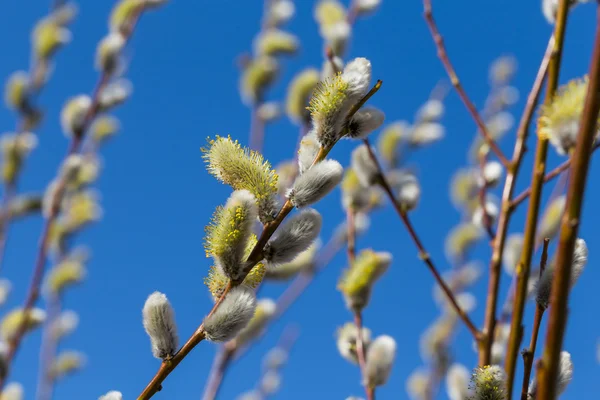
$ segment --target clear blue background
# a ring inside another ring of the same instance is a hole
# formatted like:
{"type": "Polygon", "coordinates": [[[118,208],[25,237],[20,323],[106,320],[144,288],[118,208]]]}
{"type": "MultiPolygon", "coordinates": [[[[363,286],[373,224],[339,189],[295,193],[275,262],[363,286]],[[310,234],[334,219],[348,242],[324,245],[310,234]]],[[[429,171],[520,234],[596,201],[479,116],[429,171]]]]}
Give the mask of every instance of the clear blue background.
{"type": "MultiPolygon", "coordinates": [[[[202,248],[203,230],[215,206],[225,201],[230,189],[207,175],[199,151],[207,136],[227,134],[246,142],[251,113],[239,100],[236,56],[251,49],[252,36],[259,30],[262,0],[174,0],[164,8],[143,17],[128,52],[132,60],[127,74],[134,84],[134,98],[118,111],[124,131],[103,150],[104,168],[99,182],[105,219],[82,234],[78,242],[89,245],[93,253],[86,282],[66,295],[65,306],[80,313],[81,325],[63,347],[83,350],[89,358],[84,371],[59,383],[56,399],[93,399],[113,388],[123,392],[126,400],[136,397],[160,365],[152,356],[141,323],[141,309],[147,295],[157,289],[166,293],[175,307],[182,341],[194,330],[212,305],[202,282],[209,265],[202,248]]],[[[231,369],[220,398],[231,399],[252,387],[259,377],[259,362],[290,321],[299,325],[302,332],[285,371],[279,399],[343,399],[349,395],[363,395],[357,368],[340,358],[335,347],[334,331],[350,317],[335,286],[346,256],[339,254],[284,319],[273,325],[264,340],[231,369]]],[[[541,14],[539,0],[487,1],[477,0],[447,1],[434,1],[435,12],[451,56],[469,94],[481,108],[487,92],[488,64],[500,55],[514,54],[520,62],[515,82],[522,96],[514,110],[518,119],[551,30],[541,14]]],[[[389,383],[377,391],[380,399],[406,399],[405,382],[410,373],[421,364],[417,342],[421,333],[439,314],[430,294],[433,281],[393,211],[389,207],[375,214],[369,235],[359,240],[358,246],[392,251],[396,262],[378,285],[364,319],[375,334],[391,334],[399,343],[396,363],[389,383]]],[[[374,77],[386,82],[371,103],[385,110],[388,120],[409,119],[444,73],[425,24],[420,1],[384,0],[379,12],[356,23],[349,57],[364,56],[372,60],[374,77]]],[[[112,1],[81,1],[79,16],[73,25],[74,40],[57,58],[55,71],[39,102],[48,112],[39,134],[40,146],[30,157],[21,186],[22,191],[39,191],[52,178],[68,144],[59,127],[59,111],[67,97],[91,91],[98,76],[92,65],[96,42],[105,34],[112,1]]],[[[454,92],[449,95],[444,123],[448,129],[445,140],[412,158],[423,184],[423,199],[412,218],[440,269],[449,268],[442,249],[446,233],[461,217],[448,201],[448,183],[452,173],[466,162],[466,152],[476,127],[454,92]]],[[[600,325],[596,307],[598,244],[596,205],[600,199],[598,162],[592,168],[581,233],[590,246],[590,263],[572,296],[570,320],[565,347],[574,354],[575,378],[564,398],[595,399],[600,368],[595,355],[600,325]]],[[[28,66],[30,29],[49,7],[48,1],[3,1],[0,16],[0,77],[28,66]]],[[[15,283],[6,311],[21,303],[30,278],[41,219],[32,218],[11,226],[4,274],[15,283]]],[[[269,94],[269,99],[282,100],[288,80],[301,68],[322,65],[322,45],[313,16],[314,1],[297,0],[297,14],[287,27],[303,41],[299,55],[286,61],[280,82],[269,94]]],[[[189,399],[200,398],[216,347],[202,342],[168,379],[157,399],[189,399]]],[[[576,8],[569,22],[561,82],[584,74],[588,67],[595,21],[593,4],[576,8]]],[[[27,336],[10,378],[25,384],[27,400],[34,397],[40,334],[27,336]]],[[[267,129],[265,156],[275,163],[293,155],[297,128],[284,119],[267,129]]],[[[324,240],[343,218],[338,190],[316,206],[325,215],[324,240]]],[[[468,332],[461,326],[453,353],[469,367],[476,363],[468,332]]],[[[353,142],[342,142],[331,155],[347,165],[353,142]]],[[[7,131],[14,129],[16,117],[6,109],[0,109],[0,128],[7,131]]],[[[529,180],[533,151],[528,152],[518,186],[524,188],[529,180]]],[[[514,217],[510,231],[521,230],[525,206],[514,217]]],[[[484,242],[474,254],[487,263],[491,251],[484,242]]],[[[501,143],[507,155],[512,153],[514,130],[501,143]]],[[[473,292],[483,299],[488,277],[483,278],[473,292]]],[[[262,294],[276,296],[283,288],[282,284],[268,287],[262,294]]],[[[472,314],[478,325],[483,319],[483,301],[472,314]]],[[[562,161],[551,150],[550,167],[562,161]]],[[[504,275],[502,288],[505,294],[509,280],[504,275]]],[[[525,321],[532,320],[530,303],[525,321]]]]}

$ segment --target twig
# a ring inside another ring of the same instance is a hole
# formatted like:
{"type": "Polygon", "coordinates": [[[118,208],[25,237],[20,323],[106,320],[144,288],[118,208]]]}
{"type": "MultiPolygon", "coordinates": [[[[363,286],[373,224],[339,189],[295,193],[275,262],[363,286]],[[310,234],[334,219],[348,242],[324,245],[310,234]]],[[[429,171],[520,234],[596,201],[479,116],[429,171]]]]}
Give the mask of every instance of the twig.
{"type": "Polygon", "coordinates": [[[407,213],[396,198],[384,174],[380,164],[372,148],[368,139],[362,140],[367,147],[371,158],[377,167],[378,173],[378,183],[386,193],[400,218],[405,226],[411,238],[419,251],[419,258],[423,260],[446,295],[455,311],[465,324],[474,338],[479,341],[480,335],[479,331],[465,311],[459,305],[452,291],[442,278],[438,270],[435,266],[431,257],[424,246],[411,223],[407,213]]]}
{"type": "MultiPolygon", "coordinates": [[[[67,177],[63,175],[58,177],[57,187],[51,199],[50,204],[51,205],[49,214],[45,221],[39,241],[34,270],[26,299],[22,308],[25,316],[35,304],[39,296],[41,283],[43,278],[46,261],[49,242],[49,234],[52,226],[59,214],[61,201],[64,194],[67,182],[67,177]]],[[[103,90],[110,80],[110,75],[106,73],[102,73],[92,95],[92,103],[79,130],[73,134],[68,150],[64,159],[66,160],[70,155],[77,153],[87,130],[97,114],[100,110],[100,96],[103,90]]],[[[25,317],[17,329],[13,338],[9,341],[7,353],[4,360],[9,367],[24,336],[26,328],[26,319],[25,317]]],[[[123,31],[122,34],[126,41],[130,38],[139,19],[145,8],[140,7],[138,11],[132,15],[130,22],[123,31]]],[[[7,375],[0,377],[0,389],[4,385],[7,375]]]]}
{"type": "Polygon", "coordinates": [[[55,330],[55,324],[60,314],[61,302],[58,294],[51,293],[48,297],[47,302],[48,317],[44,327],[42,342],[40,349],[40,363],[37,387],[36,400],[51,400],[54,386],[54,379],[51,375],[51,366],[57,351],[58,343],[55,330]]]}
{"type": "MultiPolygon", "coordinates": [[[[524,365],[524,373],[522,385],[521,400],[528,400],[527,396],[531,374],[533,362],[535,355],[536,348],[539,330],[545,309],[537,303],[536,305],[536,309],[530,342],[528,349],[524,350],[522,354],[524,365]]],[[[547,264],[549,239],[545,237],[543,244],[543,250],[540,265],[540,279],[547,264]]]]}
{"type": "MultiPolygon", "coordinates": [[[[539,215],[543,183],[545,173],[548,144],[548,138],[538,135],[531,186],[532,190],[524,232],[523,248],[520,261],[516,268],[517,278],[517,286],[512,316],[510,333],[504,367],[507,375],[507,392],[509,396],[508,400],[511,399],[517,359],[523,332],[522,322],[527,294],[528,283],[531,267],[531,262],[535,245],[537,224],[539,215]]],[[[551,101],[557,88],[566,27],[569,0],[560,0],[554,34],[555,39],[553,57],[550,62],[549,67],[545,102],[547,103],[551,101]]]]}
{"type": "MultiPolygon", "coordinates": [[[[568,159],[552,170],[545,175],[543,182],[546,183],[559,176],[562,172],[567,171],[570,167],[571,163],[571,159],[568,159]]],[[[512,200],[510,207],[515,208],[519,205],[529,197],[531,193],[531,188],[529,187],[523,191],[512,200]]],[[[600,146],[600,142],[594,144],[592,148],[592,152],[596,151],[600,146]]]]}
{"type": "Polygon", "coordinates": [[[450,79],[453,86],[456,90],[478,127],[479,131],[490,148],[495,154],[504,166],[506,168],[510,167],[510,163],[490,134],[483,120],[479,114],[475,106],[466,93],[450,60],[441,35],[435,22],[432,12],[431,0],[423,0],[424,12],[424,16],[436,46],[439,57],[450,79]]]}
{"type": "Polygon", "coordinates": [[[589,76],[588,90],[578,134],[578,138],[575,150],[572,156],[572,175],[567,194],[566,211],[562,219],[561,228],[556,260],[556,270],[552,286],[551,301],[545,349],[541,364],[538,370],[538,378],[539,386],[537,400],[548,400],[556,398],[556,387],[558,375],[560,355],[562,347],[567,319],[570,282],[574,249],[581,219],[582,206],[591,156],[591,148],[597,132],[597,122],[600,109],[600,3],[597,9],[597,20],[596,35],[589,76]]]}
{"type": "Polygon", "coordinates": [[[251,149],[257,151],[261,152],[264,144],[265,124],[263,120],[259,114],[259,110],[262,104],[262,101],[258,101],[252,108],[251,115],[251,126],[249,138],[249,145],[251,149]]]}
{"type": "MultiPolygon", "coordinates": [[[[208,314],[209,317],[215,312],[231,288],[240,285],[244,279],[254,266],[264,258],[263,250],[268,241],[285,218],[294,208],[290,200],[287,200],[282,207],[273,221],[265,224],[261,234],[243,267],[241,275],[238,280],[231,280],[221,296],[208,314]]],[[[163,361],[158,371],[139,396],[137,400],[146,400],[152,397],[155,393],[161,389],[161,384],[176,367],[198,343],[205,339],[205,335],[202,323],[184,345],[175,355],[171,360],[163,361]]],[[[377,92],[381,86],[382,81],[378,80],[371,90],[356,104],[350,110],[347,118],[351,118],[369,98],[377,92]]],[[[321,147],[312,164],[313,165],[323,160],[329,153],[335,143],[328,147],[321,147]]],[[[341,137],[347,133],[344,131],[341,137]]]]}
{"type": "Polygon", "coordinates": [[[229,365],[236,353],[237,348],[234,341],[224,345],[217,355],[213,363],[210,374],[203,396],[203,400],[210,400],[215,399],[219,391],[222,382],[229,365]]]}

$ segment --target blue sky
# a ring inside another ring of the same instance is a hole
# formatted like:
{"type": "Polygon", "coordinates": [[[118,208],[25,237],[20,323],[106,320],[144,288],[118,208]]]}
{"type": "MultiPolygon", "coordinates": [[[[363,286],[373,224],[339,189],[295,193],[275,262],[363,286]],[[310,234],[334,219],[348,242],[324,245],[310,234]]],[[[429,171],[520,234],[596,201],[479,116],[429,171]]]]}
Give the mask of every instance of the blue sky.
{"type": "MultiPolygon", "coordinates": [[[[230,191],[207,174],[198,151],[209,135],[227,134],[246,142],[251,114],[239,99],[236,57],[251,48],[252,37],[259,29],[262,2],[234,0],[208,1],[174,0],[163,9],[144,16],[127,53],[131,60],[127,75],[134,84],[134,97],[117,112],[124,131],[103,150],[104,168],[98,185],[105,214],[101,223],[88,229],[77,241],[92,249],[88,280],[65,297],[65,306],[80,313],[81,325],[63,346],[86,352],[89,364],[82,372],[61,382],[55,396],[60,399],[93,399],[113,388],[123,392],[126,400],[136,397],[160,364],[151,355],[148,339],[141,325],[141,309],[147,295],[156,290],[166,293],[174,305],[182,341],[194,330],[212,305],[202,281],[209,266],[202,247],[203,230],[215,206],[224,202],[230,191]]],[[[276,398],[293,400],[307,398],[342,399],[350,395],[363,395],[357,368],[340,358],[335,347],[334,331],[350,318],[334,285],[345,263],[344,253],[337,256],[284,319],[274,324],[264,339],[230,370],[220,399],[232,399],[256,384],[261,357],[275,344],[287,323],[298,324],[301,334],[284,371],[282,387],[276,398]]],[[[518,117],[552,29],[541,16],[539,1],[495,1],[465,0],[456,2],[434,1],[435,14],[464,87],[480,107],[487,93],[488,64],[500,55],[515,54],[520,64],[515,84],[521,91],[521,99],[514,109],[518,117]]],[[[359,248],[391,251],[396,258],[386,277],[379,282],[364,320],[375,334],[389,334],[398,340],[397,358],[389,384],[378,390],[378,399],[406,399],[405,380],[421,363],[418,346],[419,335],[439,314],[430,294],[433,281],[393,211],[389,207],[374,214],[369,234],[358,241],[359,248]]],[[[385,0],[377,14],[357,21],[348,58],[363,56],[372,60],[374,78],[383,79],[385,85],[370,103],[386,111],[388,121],[411,118],[440,78],[445,77],[422,16],[422,2],[385,0]]],[[[38,133],[40,144],[27,163],[21,191],[40,191],[54,174],[68,143],[59,126],[59,109],[69,96],[92,91],[97,74],[93,67],[94,46],[104,34],[111,1],[81,1],[79,16],[73,25],[73,41],[57,58],[55,72],[39,100],[47,115],[38,133]]],[[[412,219],[441,270],[449,267],[443,251],[444,236],[461,218],[448,199],[449,180],[455,170],[464,165],[475,126],[454,92],[447,97],[446,139],[410,159],[422,182],[423,198],[412,219]]],[[[591,316],[590,295],[600,277],[596,252],[600,239],[595,226],[592,206],[600,201],[599,166],[595,161],[590,174],[581,233],[590,247],[589,266],[573,292],[565,348],[572,352],[576,374],[565,398],[591,399],[590,382],[600,371],[596,355],[600,319],[591,316]]],[[[28,66],[30,28],[50,7],[43,1],[4,2],[0,19],[0,77],[28,66]]],[[[34,217],[11,227],[4,275],[13,281],[14,291],[5,310],[21,303],[30,277],[41,220],[34,217]]],[[[297,0],[297,14],[287,28],[302,39],[301,53],[285,62],[280,82],[269,93],[269,99],[282,100],[288,80],[301,68],[322,65],[322,44],[312,15],[313,1],[297,0]]],[[[202,342],[168,379],[156,399],[189,399],[200,398],[216,347],[202,342]]],[[[587,72],[595,22],[592,4],[573,11],[568,28],[561,83],[587,72]]],[[[27,400],[34,397],[40,334],[28,336],[19,354],[11,378],[25,384],[27,400]]],[[[285,119],[267,128],[265,154],[274,164],[293,155],[297,128],[285,119]]],[[[315,207],[326,217],[322,237],[326,240],[343,217],[337,190],[315,207]]],[[[453,354],[469,367],[476,362],[467,330],[460,328],[453,354]]],[[[485,276],[473,290],[481,301],[472,316],[479,325],[483,319],[483,296],[488,281],[485,276]]],[[[342,142],[331,154],[346,166],[354,143],[342,142]]],[[[0,108],[0,125],[4,131],[15,129],[14,114],[0,108]]],[[[532,151],[528,152],[518,186],[524,188],[530,178],[532,151]]],[[[524,206],[514,216],[511,231],[521,231],[525,212],[524,206]]],[[[483,242],[473,255],[487,263],[490,251],[483,242]]],[[[285,287],[270,284],[262,294],[276,297],[285,287]]],[[[512,153],[513,131],[500,144],[507,154],[512,153]]],[[[563,161],[551,150],[550,166],[563,161]]],[[[524,321],[532,321],[531,303],[524,321]]],[[[504,275],[503,294],[509,282],[504,275]]]]}

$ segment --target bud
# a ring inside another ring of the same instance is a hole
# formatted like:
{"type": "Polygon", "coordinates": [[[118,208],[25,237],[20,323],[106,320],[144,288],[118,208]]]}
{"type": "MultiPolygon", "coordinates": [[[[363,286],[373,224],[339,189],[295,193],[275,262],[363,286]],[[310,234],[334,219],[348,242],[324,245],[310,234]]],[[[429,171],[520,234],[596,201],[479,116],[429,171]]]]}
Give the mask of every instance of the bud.
{"type": "Polygon", "coordinates": [[[125,32],[130,26],[131,22],[137,13],[141,11],[144,6],[145,0],[120,0],[114,7],[111,13],[109,21],[109,29],[113,32],[125,32]]]}
{"type": "Polygon", "coordinates": [[[444,137],[445,131],[444,127],[440,124],[435,122],[425,122],[415,126],[412,131],[409,141],[410,145],[414,147],[423,147],[431,144],[440,140],[444,137]]]}
{"type": "Polygon", "coordinates": [[[87,116],[91,108],[92,102],[91,98],[86,95],[79,95],[68,100],[61,112],[61,123],[63,131],[68,135],[80,136],[84,133],[83,131],[87,116]]]}
{"type": "Polygon", "coordinates": [[[372,12],[380,5],[381,1],[382,0],[357,0],[354,5],[355,8],[357,13],[362,14],[372,12]]]}
{"type": "MultiPolygon", "coordinates": [[[[572,380],[573,374],[573,365],[570,353],[563,351],[560,354],[558,377],[556,384],[556,395],[559,396],[564,392],[572,380]]],[[[528,395],[530,399],[535,399],[537,395],[537,381],[535,375],[529,386],[528,395]]]]}
{"type": "Polygon", "coordinates": [[[236,337],[236,346],[242,346],[254,339],[263,333],[264,329],[276,312],[276,304],[273,300],[266,298],[257,301],[256,309],[254,315],[248,324],[236,337]]]}
{"type": "Polygon", "coordinates": [[[129,80],[123,79],[119,79],[110,83],[103,88],[99,95],[99,106],[102,111],[106,111],[117,106],[122,104],[130,97],[133,90],[133,85],[129,80]]]}
{"type": "Polygon", "coordinates": [[[124,36],[118,32],[111,32],[99,42],[96,52],[96,66],[99,70],[111,75],[122,66],[121,53],[126,43],[124,36]]]}
{"type": "Polygon", "coordinates": [[[503,261],[504,269],[508,274],[512,276],[515,274],[516,268],[520,260],[522,251],[523,243],[524,239],[522,233],[516,233],[510,235],[506,240],[503,256],[503,261]]]}
{"type": "Polygon", "coordinates": [[[430,99],[421,106],[418,111],[416,116],[416,120],[420,123],[425,122],[434,122],[439,120],[443,116],[444,112],[444,105],[441,100],[435,99],[430,99]]]}
{"type": "Polygon", "coordinates": [[[299,214],[291,218],[280,227],[266,245],[264,251],[265,258],[270,265],[275,265],[291,261],[299,254],[310,246],[319,235],[322,223],[321,215],[315,210],[309,209],[303,211],[299,214]]]}
{"type": "Polygon", "coordinates": [[[52,321],[51,330],[52,336],[55,341],[58,341],[70,334],[75,330],[79,322],[79,318],[76,312],[68,310],[63,312],[52,321]]]}
{"type": "Polygon", "coordinates": [[[143,319],[143,325],[150,338],[154,357],[164,360],[170,360],[177,351],[178,342],[177,329],[174,316],[174,311],[165,294],[158,292],[153,292],[147,299],[142,311],[143,319]]]}
{"type": "Polygon", "coordinates": [[[371,290],[376,280],[383,275],[391,263],[392,259],[392,254],[385,252],[375,252],[369,249],[360,252],[353,263],[344,271],[338,284],[338,288],[343,294],[347,305],[351,310],[358,311],[363,309],[369,301],[371,290]]]}
{"type": "Polygon", "coordinates": [[[324,197],[340,183],[343,173],[343,169],[339,162],[332,160],[325,160],[316,164],[306,171],[296,179],[292,188],[287,194],[287,197],[295,207],[302,208],[315,203],[324,197]]]}
{"type": "Polygon", "coordinates": [[[68,350],[60,353],[52,363],[49,370],[49,374],[53,379],[57,380],[62,378],[79,370],[84,367],[85,361],[85,356],[81,353],[76,351],[68,350]]]}
{"type": "Polygon", "coordinates": [[[6,83],[4,97],[6,105],[11,109],[21,111],[26,108],[30,89],[30,82],[29,75],[24,71],[18,71],[10,75],[6,83]]]}
{"type": "Polygon", "coordinates": [[[468,369],[464,365],[455,363],[449,367],[446,377],[446,390],[450,400],[463,400],[468,399],[470,395],[468,385],[469,387],[470,374],[468,369]]]}
{"type": "Polygon", "coordinates": [[[243,271],[243,263],[245,259],[246,247],[248,243],[257,214],[254,196],[248,190],[236,190],[232,194],[224,207],[217,208],[210,224],[206,227],[205,248],[207,257],[213,257],[217,266],[223,274],[232,279],[239,279],[243,271]]]}
{"type": "Polygon", "coordinates": [[[372,158],[367,146],[363,144],[359,146],[352,152],[351,161],[351,165],[359,181],[363,187],[368,187],[376,183],[380,175],[377,163],[372,158]]]}
{"type": "Polygon", "coordinates": [[[7,384],[0,394],[0,399],[5,400],[24,400],[24,390],[22,384],[15,382],[7,384]]]}
{"type": "Polygon", "coordinates": [[[299,42],[295,35],[277,29],[269,29],[262,32],[255,38],[254,47],[255,54],[262,56],[276,56],[284,54],[292,55],[296,53],[299,46],[299,42]]]}
{"type": "Polygon", "coordinates": [[[583,77],[585,78],[573,80],[558,89],[551,102],[542,106],[538,123],[540,135],[548,139],[555,148],[558,154],[563,155],[568,155],[575,147],[577,140],[577,136],[579,132],[580,122],[588,89],[588,77],[583,77]]]}
{"type": "Polygon", "coordinates": [[[373,107],[365,107],[357,112],[350,121],[348,127],[348,132],[347,137],[355,139],[364,139],[371,133],[379,128],[383,124],[385,117],[384,113],[380,110],[373,107]]]}
{"type": "MultiPolygon", "coordinates": [[[[358,338],[358,331],[355,324],[348,322],[338,329],[336,334],[337,336],[337,341],[336,341],[338,350],[341,356],[351,363],[358,364],[357,342],[358,338]]],[[[363,327],[361,331],[362,335],[363,348],[368,350],[371,340],[371,331],[367,328],[363,327]]]]}
{"type": "Polygon", "coordinates": [[[299,170],[300,176],[307,170],[311,167],[321,147],[318,141],[315,130],[311,129],[301,140],[298,152],[298,160],[299,170]]]}
{"type": "Polygon", "coordinates": [[[383,335],[376,338],[370,345],[367,353],[365,371],[366,385],[370,387],[380,386],[385,384],[389,377],[394,360],[397,346],[395,341],[391,336],[383,335]]]}
{"type": "Polygon", "coordinates": [[[215,342],[223,342],[232,339],[245,327],[246,327],[253,316],[256,308],[256,298],[253,290],[238,286],[231,289],[225,298],[213,313],[205,318],[203,325],[207,340],[215,342]]]}
{"type": "Polygon", "coordinates": [[[308,103],[311,95],[316,86],[319,82],[319,72],[313,68],[309,68],[302,71],[295,76],[289,85],[287,90],[286,107],[287,114],[295,123],[300,124],[310,120],[310,114],[307,109],[308,103]]]}
{"type": "Polygon", "coordinates": [[[245,189],[254,195],[258,205],[259,219],[264,223],[272,221],[276,216],[278,211],[276,198],[278,177],[268,161],[266,161],[260,153],[241,147],[238,142],[227,138],[217,136],[214,140],[209,141],[210,147],[202,149],[209,173],[222,182],[228,184],[237,190],[245,189]]]}
{"type": "Polygon", "coordinates": [[[315,266],[315,259],[319,244],[317,240],[307,249],[299,254],[291,261],[275,267],[266,269],[265,278],[271,280],[287,280],[295,276],[303,271],[307,271],[307,272],[315,266]]]}
{"type": "MultiPolygon", "coordinates": [[[[537,285],[536,296],[537,304],[546,309],[550,303],[551,298],[552,286],[554,278],[556,266],[552,263],[546,267],[537,285]]],[[[588,249],[584,239],[577,239],[573,254],[570,281],[570,287],[573,287],[586,266],[588,258],[588,249]]]]}
{"type": "Polygon", "coordinates": [[[109,392],[99,398],[99,400],[123,400],[123,397],[121,392],[115,391],[109,391],[109,392]]]}
{"type": "Polygon", "coordinates": [[[264,91],[273,83],[279,71],[279,64],[274,58],[267,56],[261,56],[251,61],[245,68],[240,79],[240,93],[245,104],[250,105],[256,104],[263,96],[264,91]]]}
{"type": "Polygon", "coordinates": [[[503,173],[503,168],[502,164],[496,161],[492,161],[487,163],[486,163],[483,169],[482,173],[484,181],[486,186],[491,187],[495,187],[499,183],[503,173]]]}
{"type": "Polygon", "coordinates": [[[0,333],[5,341],[11,341],[17,333],[22,324],[23,326],[24,324],[25,332],[31,331],[41,325],[46,320],[46,312],[38,308],[32,308],[26,314],[23,309],[19,308],[7,313],[0,323],[0,333]]]}
{"type": "Polygon", "coordinates": [[[485,366],[476,368],[473,373],[471,379],[471,389],[474,394],[473,399],[476,400],[503,400],[507,398],[506,388],[505,384],[506,376],[501,367],[497,365],[487,365],[485,366]]]}

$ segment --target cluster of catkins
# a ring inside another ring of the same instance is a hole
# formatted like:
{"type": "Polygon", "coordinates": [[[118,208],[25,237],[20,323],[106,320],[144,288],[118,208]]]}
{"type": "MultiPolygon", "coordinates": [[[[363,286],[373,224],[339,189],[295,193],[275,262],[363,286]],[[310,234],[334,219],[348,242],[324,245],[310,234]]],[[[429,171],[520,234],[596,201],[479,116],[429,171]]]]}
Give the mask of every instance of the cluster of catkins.
{"type": "MultiPolygon", "coordinates": [[[[212,222],[206,227],[205,252],[214,262],[206,282],[217,305],[202,322],[203,332],[208,341],[222,342],[234,339],[243,341],[255,336],[275,310],[272,301],[263,302],[260,312],[256,312],[258,303],[254,290],[262,281],[267,270],[277,269],[279,265],[291,262],[312,246],[320,231],[322,217],[313,209],[307,208],[329,193],[342,179],[343,169],[337,161],[324,158],[339,139],[348,135],[348,127],[359,103],[369,90],[371,75],[371,66],[368,60],[360,58],[349,63],[342,72],[331,79],[321,82],[310,100],[313,130],[308,134],[316,139],[314,143],[301,145],[298,160],[300,173],[286,193],[286,202],[281,208],[278,203],[278,175],[258,152],[243,148],[239,143],[227,137],[215,137],[203,151],[208,170],[218,180],[231,186],[234,190],[226,203],[215,211],[212,222]],[[257,220],[267,229],[275,224],[275,233],[264,242],[252,232],[257,220]],[[295,206],[300,212],[286,220],[281,221],[295,206]]],[[[164,294],[157,292],[148,297],[143,310],[143,324],[151,340],[153,353],[157,358],[168,360],[175,356],[178,344],[173,310],[164,294]]]]}
{"type": "MultiPolygon", "coordinates": [[[[16,193],[17,184],[27,156],[38,142],[32,130],[38,128],[44,115],[37,101],[40,93],[53,72],[53,59],[59,49],[70,42],[71,36],[68,26],[78,11],[72,3],[58,3],[49,14],[38,21],[32,32],[32,58],[29,72],[17,71],[9,77],[5,89],[5,103],[19,115],[18,132],[3,134],[0,139],[2,179],[5,188],[3,201],[7,204],[1,217],[2,229],[6,231],[8,223],[19,217],[41,211],[44,217],[51,221],[47,241],[51,256],[56,264],[46,274],[42,291],[48,304],[47,311],[34,307],[29,309],[17,308],[7,313],[0,323],[1,346],[0,373],[4,377],[8,370],[4,356],[18,336],[29,332],[45,323],[42,347],[51,350],[43,354],[40,372],[39,396],[44,396],[53,382],[81,368],[86,358],[79,352],[68,350],[55,354],[60,341],[74,331],[78,323],[78,315],[72,311],[60,311],[61,298],[69,288],[83,280],[86,273],[87,252],[80,248],[70,248],[75,234],[101,216],[98,196],[91,187],[97,179],[100,171],[100,161],[97,154],[103,144],[118,131],[119,121],[108,113],[126,100],[131,92],[131,84],[121,77],[125,70],[122,53],[136,20],[143,11],[163,4],[166,0],[121,0],[114,6],[109,23],[109,34],[99,42],[96,53],[96,66],[103,78],[94,98],[86,95],[75,96],[68,100],[61,112],[60,119],[63,131],[72,143],[69,154],[60,167],[56,177],[48,186],[44,195],[16,193]]],[[[23,390],[17,383],[6,385],[0,397],[8,399],[21,399],[23,390]]],[[[3,279],[0,283],[0,305],[5,302],[10,290],[10,283],[3,279]]]]}

